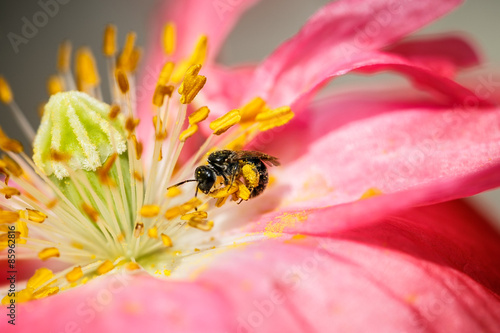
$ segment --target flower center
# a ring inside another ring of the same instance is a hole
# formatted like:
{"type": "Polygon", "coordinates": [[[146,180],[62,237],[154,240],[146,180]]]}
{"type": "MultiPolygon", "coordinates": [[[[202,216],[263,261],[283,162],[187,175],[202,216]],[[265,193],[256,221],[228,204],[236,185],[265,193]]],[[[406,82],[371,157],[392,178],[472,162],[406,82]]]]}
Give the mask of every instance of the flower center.
{"type": "MultiPolygon", "coordinates": [[[[210,122],[206,129],[212,130],[195,153],[181,162],[180,156],[186,141],[197,134],[210,112],[207,106],[196,106],[195,98],[206,83],[206,78],[199,74],[206,55],[208,39],[204,36],[200,37],[191,55],[176,63],[167,60],[159,75],[152,102],[154,132],[146,151],[136,132],[139,122],[135,108],[135,73],[140,53],[134,44],[135,34],[129,33],[121,53],[117,55],[115,41],[116,29],[109,25],[105,30],[103,52],[108,61],[110,89],[113,102],[110,106],[100,100],[100,78],[95,68],[95,60],[89,49],[83,48],[76,52],[76,79],[69,70],[71,46],[66,42],[59,48],[58,73],[48,80],[48,89],[52,96],[45,106],[41,123],[33,142],[33,161],[25,154],[19,142],[9,138],[0,130],[0,149],[6,153],[0,161],[0,172],[5,178],[0,191],[5,197],[0,199],[0,249],[8,247],[10,238],[27,250],[17,258],[38,258],[43,261],[59,260],[68,264],[67,268],[55,274],[47,268],[38,269],[25,288],[14,296],[17,302],[49,296],[65,288],[76,286],[100,275],[121,270],[169,274],[189,255],[215,246],[214,238],[217,221],[222,214],[218,209],[230,199],[235,201],[248,200],[261,192],[267,183],[267,171],[257,158],[232,162],[230,178],[224,165],[206,165],[204,170],[214,177],[207,184],[200,174],[189,180],[196,166],[202,165],[207,156],[220,149],[230,152],[239,150],[261,132],[286,123],[294,116],[289,107],[269,108],[263,99],[257,97],[239,109],[232,110],[210,122]],[[186,179],[193,182],[182,187],[174,185],[184,183],[186,179]]],[[[0,100],[11,107],[28,138],[33,138],[32,132],[19,111],[8,83],[0,76],[0,100]]],[[[167,58],[175,49],[175,25],[166,24],[164,43],[167,58]]],[[[8,303],[11,297],[6,296],[1,302],[8,303]]]]}

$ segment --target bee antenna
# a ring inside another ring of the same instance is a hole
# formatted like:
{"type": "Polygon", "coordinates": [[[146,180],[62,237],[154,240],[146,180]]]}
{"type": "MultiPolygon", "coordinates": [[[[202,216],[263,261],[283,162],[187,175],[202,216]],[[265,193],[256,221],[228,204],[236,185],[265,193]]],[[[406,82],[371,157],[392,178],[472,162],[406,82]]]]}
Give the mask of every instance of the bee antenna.
{"type": "Polygon", "coordinates": [[[167,189],[167,190],[171,188],[179,186],[185,183],[189,182],[198,181],[195,179],[187,179],[189,180],[185,180],[173,185],[169,186],[167,189]]]}

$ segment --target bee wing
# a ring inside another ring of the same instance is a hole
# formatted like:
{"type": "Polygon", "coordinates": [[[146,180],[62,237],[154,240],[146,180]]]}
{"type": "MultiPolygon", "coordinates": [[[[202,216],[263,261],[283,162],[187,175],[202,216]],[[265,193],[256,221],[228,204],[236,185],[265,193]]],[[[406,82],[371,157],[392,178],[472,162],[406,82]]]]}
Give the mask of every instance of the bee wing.
{"type": "Polygon", "coordinates": [[[230,159],[232,162],[236,162],[236,161],[247,158],[255,158],[259,159],[269,166],[279,166],[280,164],[278,158],[272,156],[261,152],[255,151],[242,150],[240,151],[234,151],[230,159]]]}

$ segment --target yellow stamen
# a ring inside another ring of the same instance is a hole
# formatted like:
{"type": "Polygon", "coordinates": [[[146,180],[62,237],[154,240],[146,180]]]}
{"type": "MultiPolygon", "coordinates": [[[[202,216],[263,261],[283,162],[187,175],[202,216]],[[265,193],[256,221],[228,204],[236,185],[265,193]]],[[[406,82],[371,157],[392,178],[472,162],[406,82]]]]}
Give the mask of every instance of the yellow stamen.
{"type": "Polygon", "coordinates": [[[251,101],[247,104],[241,108],[241,123],[254,122],[257,115],[262,112],[266,109],[266,105],[265,101],[261,98],[260,97],[256,97],[251,101]]]}
{"type": "Polygon", "coordinates": [[[203,65],[204,62],[206,58],[207,52],[208,43],[208,39],[206,35],[203,35],[199,37],[199,38],[192,54],[191,55],[190,59],[190,63],[194,65],[199,65],[197,64],[203,65]]]}
{"type": "Polygon", "coordinates": [[[131,117],[129,117],[126,119],[125,128],[129,133],[129,134],[134,132],[135,128],[139,125],[140,119],[135,119],[131,117]]]}
{"type": "Polygon", "coordinates": [[[18,212],[0,210],[0,223],[12,223],[16,222],[19,218],[20,217],[18,212]]]}
{"type": "Polygon", "coordinates": [[[114,264],[109,260],[105,260],[97,269],[97,273],[98,275],[102,275],[109,272],[110,271],[114,268],[114,264]]]}
{"type": "Polygon", "coordinates": [[[210,111],[208,107],[207,106],[203,106],[195,111],[190,115],[188,116],[188,120],[190,125],[194,125],[199,123],[204,120],[208,117],[210,111]]]}
{"type": "Polygon", "coordinates": [[[111,120],[113,120],[117,118],[121,111],[121,109],[119,105],[113,104],[110,109],[109,115],[108,115],[111,120]]]}
{"type": "Polygon", "coordinates": [[[212,132],[216,135],[219,135],[225,132],[230,128],[236,124],[241,120],[240,110],[236,109],[227,113],[221,117],[211,122],[209,126],[214,132],[212,132]]]}
{"type": "Polygon", "coordinates": [[[143,235],[144,233],[144,224],[141,222],[137,222],[134,228],[134,237],[137,238],[143,235]]]}
{"type": "Polygon", "coordinates": [[[42,250],[38,253],[38,257],[42,260],[44,261],[49,259],[50,258],[55,257],[59,257],[60,255],[60,253],[58,249],[54,247],[49,247],[51,248],[46,248],[42,250]]]}
{"type": "Polygon", "coordinates": [[[4,155],[2,159],[0,161],[6,165],[2,166],[13,175],[16,177],[20,177],[24,173],[23,170],[19,164],[8,156],[9,155],[4,155]]]}
{"type": "Polygon", "coordinates": [[[216,198],[223,198],[229,196],[234,193],[238,190],[238,185],[236,180],[231,186],[225,186],[214,191],[209,194],[211,197],[216,198]]]}
{"type": "Polygon", "coordinates": [[[120,68],[117,68],[115,71],[115,77],[121,92],[123,93],[121,94],[126,94],[129,90],[129,84],[127,76],[124,70],[120,68]]]}
{"type": "Polygon", "coordinates": [[[195,134],[198,130],[198,125],[195,124],[190,126],[180,134],[179,139],[181,142],[185,142],[188,138],[195,134]]]}
{"type": "Polygon", "coordinates": [[[58,53],[57,68],[59,72],[63,73],[68,72],[70,68],[71,56],[72,44],[68,41],[63,41],[59,46],[58,53]]]}
{"type": "Polygon", "coordinates": [[[115,183],[109,175],[109,173],[116,160],[118,156],[118,154],[117,153],[113,153],[106,161],[101,168],[97,170],[97,174],[101,184],[105,184],[109,186],[113,186],[117,185],[115,183]]]}
{"type": "Polygon", "coordinates": [[[132,135],[132,139],[134,146],[136,155],[136,159],[138,160],[141,158],[143,150],[143,147],[142,142],[138,141],[135,135],[132,135]]]}
{"type": "Polygon", "coordinates": [[[201,221],[194,219],[196,220],[192,220],[188,221],[188,225],[194,228],[198,229],[202,231],[209,231],[213,228],[214,224],[214,222],[212,221],[201,221]]]}
{"type": "Polygon", "coordinates": [[[33,276],[28,280],[27,284],[27,288],[32,289],[37,289],[41,287],[49,281],[53,279],[54,278],[54,274],[53,273],[50,269],[42,267],[42,268],[36,270],[33,276]]]}
{"type": "Polygon", "coordinates": [[[294,117],[294,113],[291,110],[289,106],[284,106],[257,114],[256,119],[259,123],[259,129],[262,131],[266,131],[276,127],[281,126],[287,123],[294,117]]]}
{"type": "Polygon", "coordinates": [[[174,63],[169,61],[164,64],[160,73],[157,84],[160,85],[167,85],[170,80],[172,74],[174,69],[175,65],[174,63]]]}
{"type": "Polygon", "coordinates": [[[153,227],[153,228],[148,229],[148,237],[153,238],[151,239],[156,239],[158,238],[158,234],[157,227],[153,227]]]}
{"type": "Polygon", "coordinates": [[[17,221],[16,224],[16,231],[20,232],[19,233],[20,240],[17,242],[20,244],[26,244],[26,238],[28,237],[28,233],[29,231],[27,225],[27,223],[23,221],[17,221]]]}
{"type": "Polygon", "coordinates": [[[172,198],[177,196],[183,193],[182,192],[178,187],[172,187],[168,189],[166,195],[167,197],[172,198]]]}
{"type": "Polygon", "coordinates": [[[142,217],[149,218],[155,217],[159,214],[160,208],[158,205],[145,205],[141,207],[140,213],[142,217]]]}
{"type": "Polygon", "coordinates": [[[34,299],[39,299],[47,297],[58,293],[59,291],[59,287],[45,287],[47,288],[43,288],[32,294],[34,299]]]}
{"type": "Polygon", "coordinates": [[[131,262],[127,263],[125,267],[126,267],[127,270],[132,271],[140,269],[141,267],[140,265],[134,262],[131,262]]]}
{"type": "Polygon", "coordinates": [[[60,77],[56,75],[51,75],[53,76],[50,76],[47,82],[47,91],[49,95],[53,95],[60,92],[64,91],[63,81],[62,81],[60,77]]]}
{"type": "Polygon", "coordinates": [[[83,272],[81,266],[75,266],[70,272],[66,274],[66,280],[71,283],[75,282],[82,277],[83,277],[83,272]]]}
{"type": "Polygon", "coordinates": [[[2,75],[1,77],[0,75],[0,101],[5,104],[9,104],[11,103],[13,99],[13,95],[9,84],[2,75]]]}
{"type": "Polygon", "coordinates": [[[85,213],[93,222],[97,222],[99,218],[99,213],[91,206],[84,202],[84,203],[81,204],[82,209],[85,213]]]}
{"type": "Polygon", "coordinates": [[[163,33],[163,44],[164,50],[167,55],[171,55],[175,52],[176,40],[176,27],[174,23],[173,22],[169,22],[164,26],[163,33]]]}
{"type": "Polygon", "coordinates": [[[163,233],[161,235],[162,244],[163,242],[164,246],[168,247],[172,247],[173,245],[171,238],[167,235],[163,233]]]}
{"type": "Polygon", "coordinates": [[[171,96],[173,92],[174,88],[173,86],[169,85],[158,84],[155,89],[153,97],[153,105],[160,107],[162,106],[164,102],[165,96],[171,96]]]}
{"type": "Polygon", "coordinates": [[[202,219],[206,219],[208,216],[207,212],[203,211],[197,211],[187,214],[185,214],[181,216],[181,220],[187,220],[196,219],[200,220],[202,219]]]}
{"type": "Polygon", "coordinates": [[[99,75],[96,68],[94,56],[89,48],[83,47],[78,50],[76,54],[76,78],[79,91],[85,91],[88,87],[92,88],[98,85],[100,81],[99,75]]]}
{"type": "Polygon", "coordinates": [[[206,82],[206,77],[198,75],[193,81],[191,87],[190,85],[190,89],[184,89],[182,90],[187,91],[181,95],[180,102],[182,104],[188,104],[192,102],[199,92],[202,89],[206,82]]]}
{"type": "Polygon", "coordinates": [[[103,43],[103,54],[107,57],[111,57],[115,55],[116,53],[117,46],[116,45],[116,28],[114,25],[108,24],[105,29],[103,43]]]}
{"type": "Polygon", "coordinates": [[[39,211],[27,208],[26,210],[20,210],[19,213],[20,217],[27,219],[30,221],[38,223],[43,223],[48,216],[45,214],[39,211]]]}
{"type": "Polygon", "coordinates": [[[5,187],[1,189],[0,190],[0,194],[4,194],[7,199],[8,199],[15,195],[17,196],[21,194],[19,190],[15,188],[11,187],[5,187]]]}

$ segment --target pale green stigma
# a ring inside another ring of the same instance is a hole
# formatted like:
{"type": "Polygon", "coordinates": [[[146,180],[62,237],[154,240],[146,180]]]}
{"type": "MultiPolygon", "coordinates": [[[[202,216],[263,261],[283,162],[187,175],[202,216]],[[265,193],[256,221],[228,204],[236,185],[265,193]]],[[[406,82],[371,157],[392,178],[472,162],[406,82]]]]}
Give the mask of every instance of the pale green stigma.
{"type": "Polygon", "coordinates": [[[43,117],[34,142],[34,154],[33,159],[36,165],[47,175],[54,175],[60,180],[69,176],[68,167],[74,170],[94,171],[103,165],[109,156],[114,153],[120,154],[128,150],[123,125],[123,120],[119,117],[114,120],[109,119],[110,106],[95,99],[84,93],[76,91],[70,91],[53,94],[46,105],[43,117]],[[68,156],[68,160],[64,161],[54,158],[54,154],[61,156],[68,156]]]}

